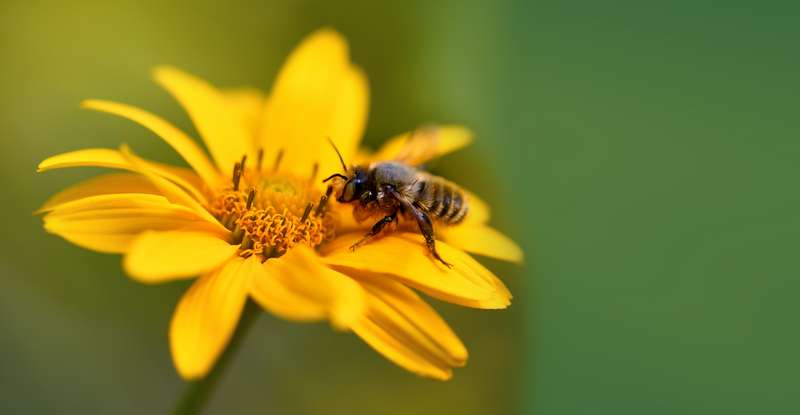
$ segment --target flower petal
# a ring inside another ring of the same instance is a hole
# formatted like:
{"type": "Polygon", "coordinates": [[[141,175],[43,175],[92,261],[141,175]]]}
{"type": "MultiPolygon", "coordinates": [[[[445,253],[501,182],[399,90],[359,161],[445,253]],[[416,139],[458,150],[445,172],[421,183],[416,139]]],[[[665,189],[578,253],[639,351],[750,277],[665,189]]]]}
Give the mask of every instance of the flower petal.
{"type": "Polygon", "coordinates": [[[285,270],[286,265],[281,257],[262,264],[260,259],[253,256],[246,260],[247,266],[252,268],[253,277],[251,282],[250,293],[253,299],[266,310],[284,319],[301,322],[324,320],[328,314],[328,307],[327,302],[320,302],[315,299],[295,290],[291,286],[285,285],[280,274],[285,270]]]}
{"type": "Polygon", "coordinates": [[[191,210],[183,206],[171,203],[165,197],[160,194],[146,193],[108,193],[104,194],[92,195],[73,200],[65,201],[52,209],[52,213],[47,216],[59,216],[67,214],[72,214],[88,212],[97,210],[112,209],[149,208],[158,209],[171,209],[184,214],[192,218],[197,219],[197,215],[191,210]]]}
{"type": "Polygon", "coordinates": [[[211,271],[232,257],[239,247],[227,243],[217,236],[203,232],[175,231],[157,232],[149,231],[143,233],[135,239],[128,250],[123,262],[126,272],[138,281],[145,283],[154,283],[196,276],[211,271]]]}
{"type": "Polygon", "coordinates": [[[172,204],[160,195],[128,193],[130,194],[110,194],[93,196],[62,203],[43,218],[45,230],[58,235],[84,248],[107,253],[125,253],[135,238],[143,232],[150,230],[194,230],[215,233],[221,237],[225,235],[207,221],[201,218],[193,211],[183,206],[172,204]]]}
{"type": "Polygon", "coordinates": [[[278,75],[266,105],[262,122],[260,143],[265,152],[266,160],[273,160],[283,148],[285,154],[282,165],[296,174],[308,175],[314,162],[318,162],[322,174],[340,170],[338,159],[328,143],[328,137],[335,142],[347,162],[354,155],[366,124],[368,105],[368,86],[364,73],[350,64],[347,43],[341,35],[329,29],[322,29],[308,36],[290,55],[278,75]]]}
{"type": "Polygon", "coordinates": [[[217,89],[205,81],[175,68],[166,66],[156,68],[154,72],[155,79],[161,86],[168,90],[187,112],[216,162],[222,172],[230,172],[237,161],[241,160],[242,156],[247,155],[252,157],[254,154],[252,138],[247,131],[227,105],[224,95],[217,89]]]}
{"type": "Polygon", "coordinates": [[[65,203],[73,201],[90,196],[119,193],[140,193],[159,194],[158,189],[148,180],[142,176],[137,174],[117,173],[102,175],[92,178],[70,187],[56,194],[50,198],[45,203],[36,213],[42,213],[50,211],[65,203]]]}
{"type": "MultiPolygon", "coordinates": [[[[47,158],[38,165],[37,172],[43,172],[55,169],[77,167],[99,167],[134,171],[138,171],[121,152],[117,150],[98,148],[89,148],[60,154],[47,158]]],[[[199,189],[200,182],[192,179],[193,174],[187,170],[180,168],[150,161],[144,161],[148,168],[160,176],[173,182],[190,192],[195,199],[206,202],[205,197],[199,189]]]]}
{"type": "Polygon", "coordinates": [[[72,167],[99,167],[123,169],[130,169],[129,164],[120,153],[116,150],[101,148],[89,148],[60,154],[47,158],[38,165],[37,171],[42,172],[54,169],[72,167]]]}
{"type": "Polygon", "coordinates": [[[404,283],[442,300],[470,307],[481,308],[506,308],[510,303],[511,295],[501,281],[488,270],[465,253],[441,241],[437,241],[437,248],[441,256],[454,266],[448,269],[430,256],[420,235],[416,234],[398,232],[370,242],[353,251],[348,248],[362,237],[358,234],[346,235],[336,239],[324,248],[324,258],[327,263],[337,268],[359,271],[390,276],[404,283]]]}
{"type": "Polygon", "coordinates": [[[442,227],[437,230],[440,237],[445,240],[451,245],[469,252],[515,263],[522,263],[524,256],[520,247],[512,240],[498,231],[488,226],[480,224],[465,224],[448,227],[442,227]]]}
{"type": "Polygon", "coordinates": [[[417,131],[409,132],[398,135],[388,140],[374,155],[373,160],[392,160],[397,159],[413,165],[421,164],[455,151],[469,145],[472,141],[472,132],[465,127],[453,125],[436,126],[424,127],[417,131]]]}
{"type": "Polygon", "coordinates": [[[243,259],[237,257],[228,262],[218,270],[199,278],[182,297],[174,312],[169,333],[172,357],[178,373],[186,380],[198,379],[206,375],[228,343],[240,317],[247,298],[247,291],[251,278],[243,259]]]}
{"type": "Polygon", "coordinates": [[[411,347],[408,342],[404,342],[395,336],[396,332],[386,328],[386,319],[380,319],[380,312],[387,308],[377,306],[381,303],[370,300],[370,310],[352,326],[353,331],[363,340],[375,350],[391,361],[403,368],[418,375],[439,380],[448,380],[453,376],[451,367],[442,362],[427,355],[421,354],[419,348],[411,347]]]}
{"type": "Polygon", "coordinates": [[[375,350],[399,366],[409,371],[417,374],[421,376],[439,380],[449,380],[452,376],[452,368],[437,363],[439,362],[430,361],[410,350],[407,345],[395,338],[377,323],[365,317],[354,325],[352,329],[357,335],[375,350]]]}
{"type": "Polygon", "coordinates": [[[207,184],[217,184],[220,178],[220,174],[197,143],[180,130],[160,117],[138,108],[120,103],[98,100],[87,100],[82,103],[82,107],[112,114],[131,120],[147,128],[167,142],[203,179],[207,184]]]}
{"type": "Polygon", "coordinates": [[[252,138],[253,143],[257,142],[258,131],[261,126],[261,118],[264,112],[265,98],[264,94],[259,90],[251,88],[241,88],[237,89],[222,90],[227,105],[236,118],[244,127],[252,138]]]}
{"type": "Polygon", "coordinates": [[[361,279],[361,284],[368,291],[369,305],[367,315],[394,337],[422,356],[426,356],[428,360],[435,360],[444,365],[453,367],[465,365],[468,355],[467,350],[463,344],[435,310],[410,289],[399,283],[379,278],[361,279]]]}
{"type": "MultiPolygon", "coordinates": [[[[337,148],[347,157],[346,161],[355,156],[362,138],[368,117],[369,95],[369,87],[367,77],[363,70],[359,67],[351,65],[345,73],[342,80],[336,103],[332,105],[333,113],[330,118],[329,137],[337,144],[337,148]]],[[[338,171],[340,167],[339,157],[333,157],[329,149],[324,149],[327,142],[323,144],[320,160],[322,171],[338,171]]]]}
{"type": "Polygon", "coordinates": [[[168,200],[174,203],[182,205],[196,212],[200,218],[204,218],[211,224],[219,227],[221,232],[225,229],[202,205],[183,189],[177,185],[162,177],[147,163],[132,153],[127,147],[123,146],[121,151],[122,155],[135,170],[151,181],[168,200]]]}
{"type": "Polygon", "coordinates": [[[365,299],[364,292],[359,284],[347,276],[329,268],[324,264],[322,259],[312,249],[301,245],[293,248],[280,258],[268,260],[265,264],[268,268],[267,272],[271,275],[290,292],[297,296],[307,298],[309,302],[323,305],[330,320],[334,327],[341,329],[346,329],[361,316],[365,307],[365,299]]]}
{"type": "Polygon", "coordinates": [[[490,210],[489,205],[475,194],[461,187],[461,191],[465,194],[469,209],[467,214],[464,218],[463,223],[487,223],[490,218],[490,210]]]}

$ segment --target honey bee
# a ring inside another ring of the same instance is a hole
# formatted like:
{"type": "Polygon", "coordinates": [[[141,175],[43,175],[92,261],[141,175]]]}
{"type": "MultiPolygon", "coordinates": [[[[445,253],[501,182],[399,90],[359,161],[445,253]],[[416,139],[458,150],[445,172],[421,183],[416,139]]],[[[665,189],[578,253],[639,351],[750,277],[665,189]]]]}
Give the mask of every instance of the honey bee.
{"type": "MultiPolygon", "coordinates": [[[[356,165],[348,169],[340,153],[331,140],[331,144],[339,157],[344,173],[334,173],[322,182],[337,179],[338,194],[335,199],[340,203],[355,203],[353,213],[355,220],[360,223],[372,217],[382,216],[363,237],[360,241],[350,247],[354,250],[382,232],[386,226],[393,223],[397,226],[398,216],[415,221],[432,256],[446,266],[453,267],[436,252],[434,224],[451,225],[461,223],[469,211],[469,204],[465,192],[457,185],[439,176],[424,171],[419,165],[432,158],[438,145],[437,140],[438,135],[435,127],[426,127],[411,134],[396,158],[391,160],[373,162],[368,165],[356,165]]],[[[328,195],[333,187],[329,186],[328,195]]]]}

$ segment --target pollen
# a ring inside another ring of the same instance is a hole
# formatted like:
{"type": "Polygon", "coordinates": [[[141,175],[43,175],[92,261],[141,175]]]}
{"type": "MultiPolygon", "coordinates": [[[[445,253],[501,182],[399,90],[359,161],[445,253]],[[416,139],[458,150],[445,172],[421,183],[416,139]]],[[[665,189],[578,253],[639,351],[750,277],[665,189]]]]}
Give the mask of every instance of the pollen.
{"type": "Polygon", "coordinates": [[[243,257],[258,256],[264,260],[280,257],[295,246],[304,245],[314,248],[334,237],[335,215],[326,208],[330,192],[324,194],[315,188],[309,179],[300,179],[287,175],[263,172],[258,169],[245,169],[246,158],[236,164],[231,184],[215,192],[209,207],[210,212],[227,228],[231,231],[231,243],[239,244],[239,255],[243,257]]]}

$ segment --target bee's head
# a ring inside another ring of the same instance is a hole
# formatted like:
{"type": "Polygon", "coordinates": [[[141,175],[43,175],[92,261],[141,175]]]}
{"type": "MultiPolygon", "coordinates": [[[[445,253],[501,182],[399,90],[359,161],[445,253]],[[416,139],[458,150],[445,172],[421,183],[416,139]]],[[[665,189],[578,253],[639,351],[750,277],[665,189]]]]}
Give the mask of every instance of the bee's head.
{"type": "Polygon", "coordinates": [[[324,180],[324,182],[335,179],[334,186],[341,189],[336,199],[341,203],[348,203],[360,199],[365,191],[368,191],[367,186],[368,176],[366,167],[356,166],[350,169],[349,177],[339,173],[335,173],[324,180]]]}
{"type": "Polygon", "coordinates": [[[367,171],[364,167],[356,166],[352,171],[351,175],[345,183],[341,192],[337,197],[337,201],[341,203],[348,203],[360,199],[362,195],[367,189],[367,182],[368,178],[367,171]]]}
{"type": "Polygon", "coordinates": [[[365,196],[365,192],[369,192],[367,183],[368,177],[367,168],[363,166],[355,166],[348,169],[338,149],[330,138],[329,142],[338,156],[345,174],[335,173],[323,180],[325,182],[334,179],[339,179],[345,181],[336,199],[341,203],[349,203],[360,199],[365,196]]]}

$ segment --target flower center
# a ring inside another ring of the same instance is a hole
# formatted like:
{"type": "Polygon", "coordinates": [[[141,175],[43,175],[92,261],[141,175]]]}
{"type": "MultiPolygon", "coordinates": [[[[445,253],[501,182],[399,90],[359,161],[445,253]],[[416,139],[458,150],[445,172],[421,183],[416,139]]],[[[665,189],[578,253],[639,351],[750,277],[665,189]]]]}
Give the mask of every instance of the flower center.
{"type": "Polygon", "coordinates": [[[272,172],[263,171],[259,166],[253,169],[245,168],[246,157],[234,167],[233,178],[231,185],[216,191],[208,209],[222,224],[232,232],[232,243],[240,245],[239,255],[246,258],[256,254],[264,261],[271,258],[279,257],[298,244],[303,244],[313,248],[334,237],[335,217],[326,206],[331,193],[323,194],[314,187],[311,179],[302,180],[288,175],[276,174],[277,162],[272,172]]]}

